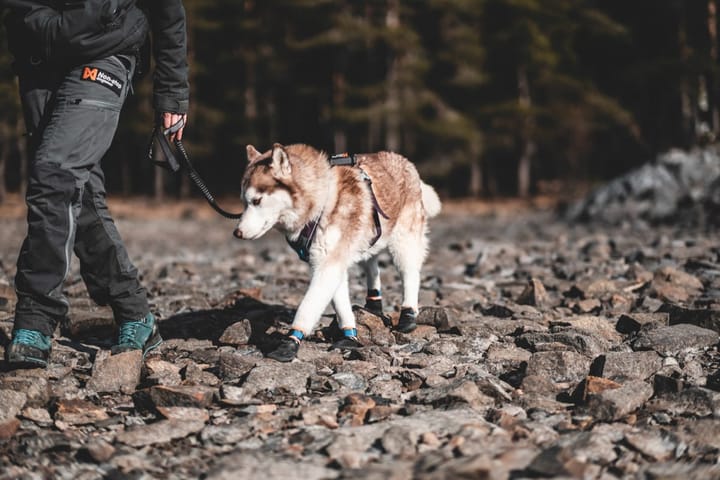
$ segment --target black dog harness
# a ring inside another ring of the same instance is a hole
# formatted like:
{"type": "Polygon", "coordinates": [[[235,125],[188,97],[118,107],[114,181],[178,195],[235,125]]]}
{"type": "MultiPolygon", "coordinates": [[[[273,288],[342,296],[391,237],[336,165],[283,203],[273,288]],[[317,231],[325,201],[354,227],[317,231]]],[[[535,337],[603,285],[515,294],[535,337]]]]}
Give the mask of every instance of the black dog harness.
{"type": "MultiPolygon", "coordinates": [[[[357,160],[355,154],[342,153],[331,156],[328,161],[331,166],[344,166],[357,167],[360,172],[360,177],[365,181],[370,193],[373,205],[373,217],[375,229],[375,235],[371,241],[370,246],[374,245],[382,235],[382,230],[379,216],[381,215],[386,219],[390,219],[381,208],[373,191],[371,178],[361,167],[357,166],[357,160]]],[[[318,224],[323,213],[319,217],[307,223],[301,231],[297,239],[293,240],[286,236],[287,242],[296,252],[301,260],[307,262],[309,261],[309,251],[315,236],[318,224]]]]}

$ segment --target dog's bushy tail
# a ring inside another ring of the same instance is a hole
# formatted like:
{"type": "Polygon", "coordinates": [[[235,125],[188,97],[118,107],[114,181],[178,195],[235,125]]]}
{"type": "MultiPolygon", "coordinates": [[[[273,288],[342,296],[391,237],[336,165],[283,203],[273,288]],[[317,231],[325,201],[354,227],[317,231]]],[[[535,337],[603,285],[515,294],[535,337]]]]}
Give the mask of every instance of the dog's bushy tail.
{"type": "Polygon", "coordinates": [[[439,214],[441,210],[441,202],[435,190],[431,186],[426,184],[423,181],[421,184],[421,194],[423,207],[428,217],[431,218],[439,214]]]}

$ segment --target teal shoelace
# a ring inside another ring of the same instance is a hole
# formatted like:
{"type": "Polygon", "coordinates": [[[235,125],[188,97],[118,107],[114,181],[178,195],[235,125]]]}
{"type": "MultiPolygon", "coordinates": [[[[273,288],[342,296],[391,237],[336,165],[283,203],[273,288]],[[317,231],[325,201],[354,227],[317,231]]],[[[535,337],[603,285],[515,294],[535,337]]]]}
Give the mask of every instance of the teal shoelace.
{"type": "Polygon", "coordinates": [[[121,327],[119,335],[119,344],[121,345],[130,344],[135,346],[142,347],[138,343],[136,339],[137,329],[140,324],[137,322],[125,322],[121,327]]]}
{"type": "Polygon", "coordinates": [[[35,330],[20,329],[15,332],[15,336],[12,343],[29,345],[38,347],[44,349],[48,349],[49,345],[48,339],[41,333],[35,330]]]}

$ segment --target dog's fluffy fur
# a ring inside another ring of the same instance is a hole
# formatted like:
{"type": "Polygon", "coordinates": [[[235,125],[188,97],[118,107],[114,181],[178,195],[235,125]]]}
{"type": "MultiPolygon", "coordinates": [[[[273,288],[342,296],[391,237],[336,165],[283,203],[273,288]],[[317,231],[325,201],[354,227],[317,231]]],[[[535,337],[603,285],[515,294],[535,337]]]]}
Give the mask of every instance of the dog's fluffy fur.
{"type": "Polygon", "coordinates": [[[262,154],[251,145],[247,146],[248,164],[242,182],[242,193],[245,209],[235,231],[236,237],[256,240],[275,226],[291,240],[297,239],[305,225],[314,220],[318,220],[316,235],[309,251],[312,276],[309,287],[295,315],[292,328],[309,335],[331,300],[342,330],[355,328],[355,319],[349,295],[348,270],[353,264],[361,263],[366,274],[368,290],[381,290],[377,256],[387,248],[402,278],[403,288],[403,307],[417,311],[421,268],[427,253],[427,219],[440,213],[441,203],[434,189],[422,182],[414,165],[403,156],[389,152],[357,155],[358,167],[331,166],[325,153],[303,144],[285,146],[275,143],[272,149],[262,154]],[[381,208],[389,218],[381,218],[382,235],[374,245],[370,245],[376,233],[374,222],[372,193],[362,175],[362,170],[372,179],[372,189],[381,208]]]}

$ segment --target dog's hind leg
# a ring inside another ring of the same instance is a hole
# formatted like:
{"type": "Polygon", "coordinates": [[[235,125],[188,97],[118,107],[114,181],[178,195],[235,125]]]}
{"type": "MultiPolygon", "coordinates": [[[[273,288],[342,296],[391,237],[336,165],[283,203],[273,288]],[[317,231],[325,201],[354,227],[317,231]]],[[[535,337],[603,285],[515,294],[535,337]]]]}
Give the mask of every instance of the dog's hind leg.
{"type": "Polygon", "coordinates": [[[389,249],[402,280],[403,288],[403,298],[400,315],[396,329],[403,332],[410,332],[417,327],[416,321],[420,283],[420,276],[421,268],[425,258],[427,249],[427,240],[424,225],[419,232],[410,232],[395,239],[389,249]]]}
{"type": "Polygon", "coordinates": [[[366,278],[367,291],[366,300],[364,308],[372,313],[382,317],[383,313],[380,272],[378,262],[378,256],[375,255],[363,263],[363,268],[366,278]]]}
{"type": "Polygon", "coordinates": [[[334,294],[332,300],[333,307],[338,317],[338,324],[342,330],[352,329],[356,329],[356,321],[349,295],[349,287],[348,272],[345,271],[340,284],[334,294]]]}
{"type": "Polygon", "coordinates": [[[363,346],[358,342],[357,334],[356,321],[349,295],[349,286],[348,273],[346,269],[341,282],[333,296],[332,303],[338,318],[338,323],[343,335],[341,339],[333,343],[333,348],[348,349],[353,349],[363,346]]]}

